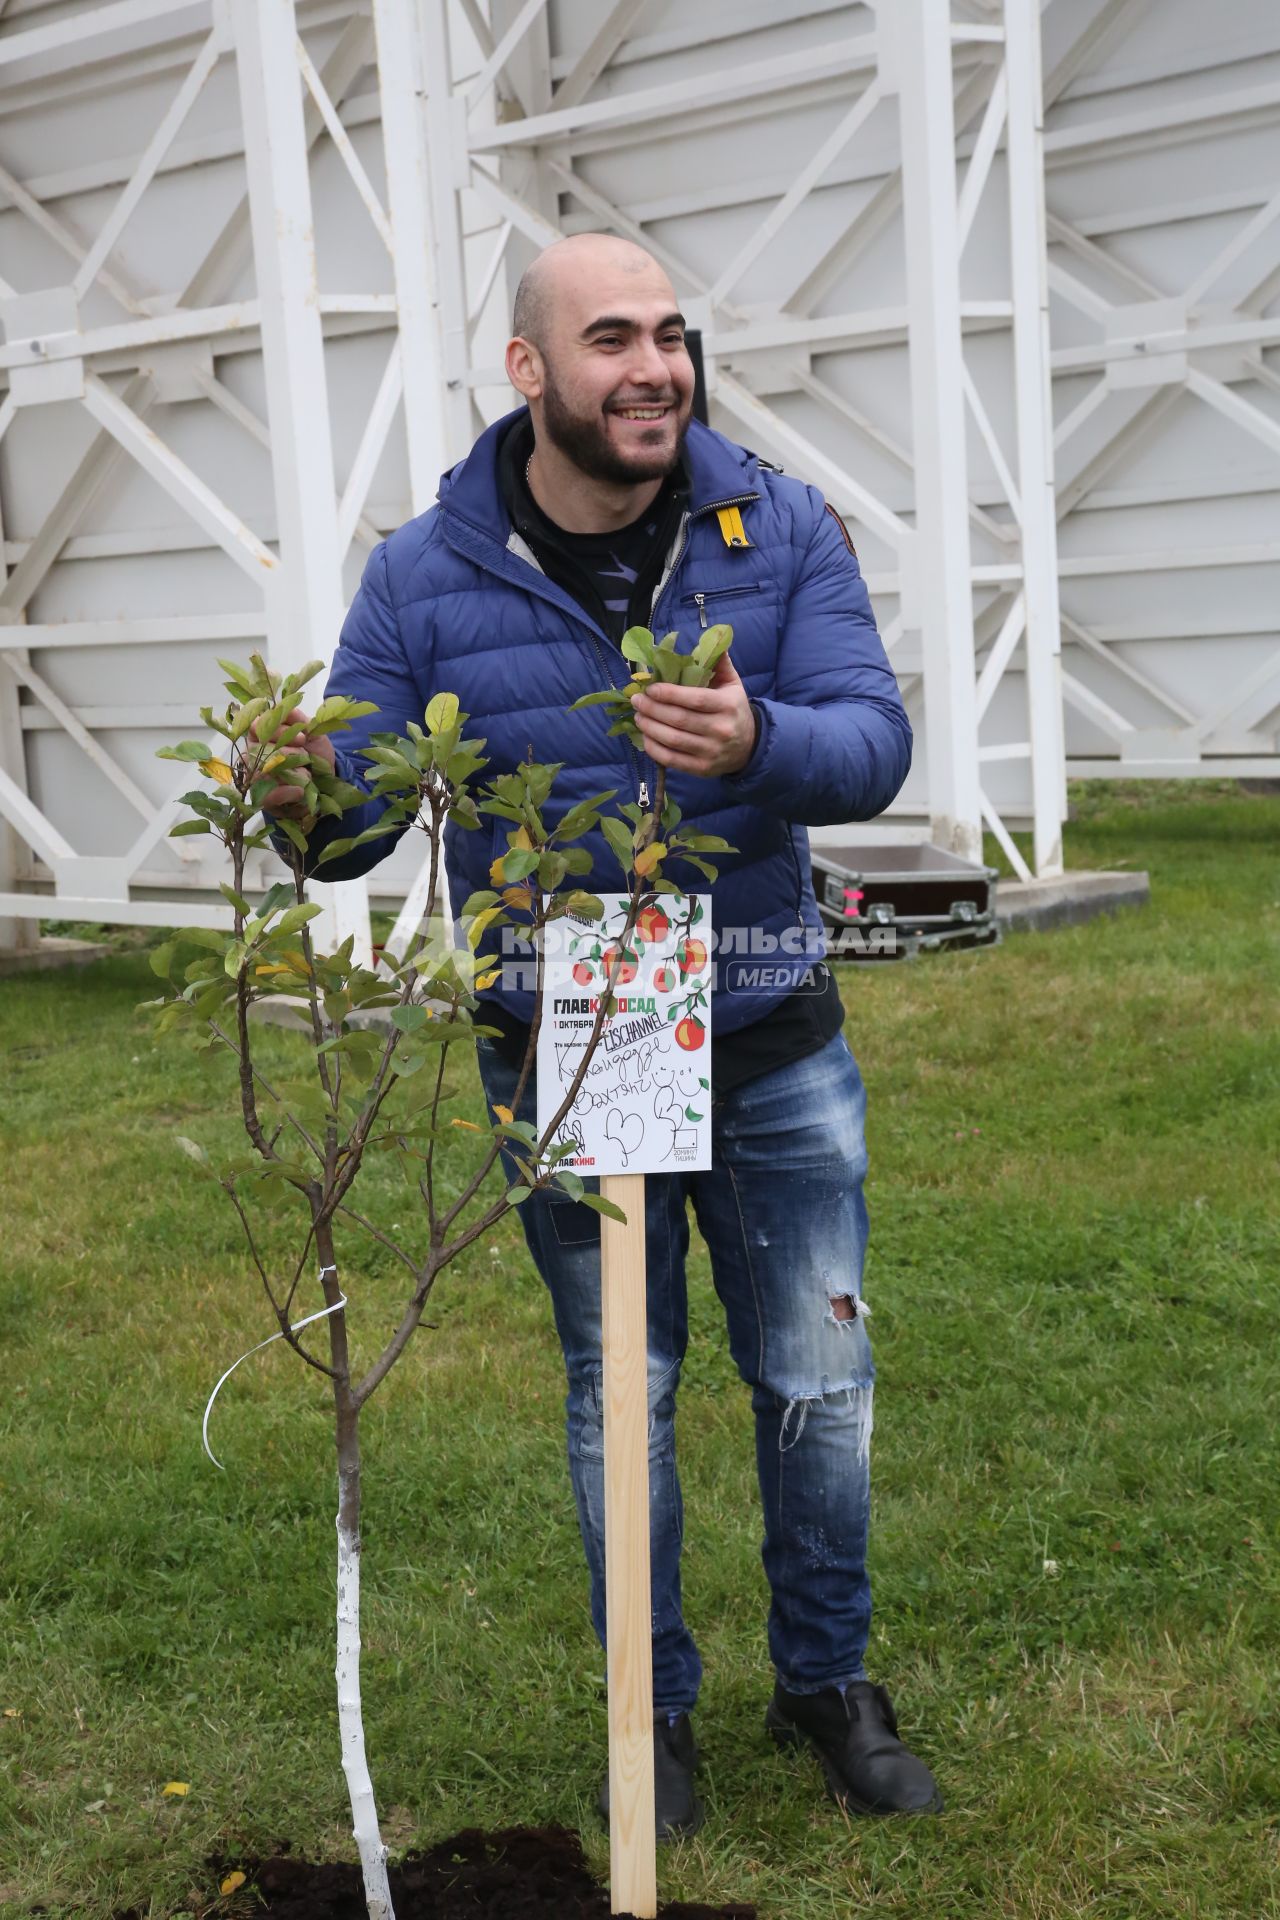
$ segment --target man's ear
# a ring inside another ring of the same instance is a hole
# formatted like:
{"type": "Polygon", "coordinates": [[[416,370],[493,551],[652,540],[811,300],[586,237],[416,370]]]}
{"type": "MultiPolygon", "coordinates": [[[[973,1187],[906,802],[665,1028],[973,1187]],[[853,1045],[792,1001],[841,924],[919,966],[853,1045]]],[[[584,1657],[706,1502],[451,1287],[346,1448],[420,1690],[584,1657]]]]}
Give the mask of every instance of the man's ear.
{"type": "Polygon", "coordinates": [[[540,399],[543,392],[543,368],[540,354],[534,345],[522,337],[518,336],[508,342],[505,358],[507,375],[511,385],[527,400],[540,399]]]}

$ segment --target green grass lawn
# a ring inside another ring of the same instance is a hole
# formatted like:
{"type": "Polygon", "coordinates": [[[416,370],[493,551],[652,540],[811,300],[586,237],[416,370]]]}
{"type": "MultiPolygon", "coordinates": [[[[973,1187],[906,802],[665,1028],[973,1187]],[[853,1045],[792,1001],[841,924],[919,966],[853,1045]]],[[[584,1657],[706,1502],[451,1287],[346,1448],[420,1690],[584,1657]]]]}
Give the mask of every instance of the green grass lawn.
{"type": "MultiPolygon", "coordinates": [[[[978,953],[842,975],[849,1034],[870,1089],[872,1252],[866,1280],[878,1366],[871,1671],[894,1691],[906,1734],[940,1774],[949,1810],[928,1823],[846,1821],[823,1797],[815,1764],[775,1754],[761,1727],[769,1686],[749,1409],[732,1369],[704,1259],[696,1260],[680,1436],[688,1516],[686,1603],[704,1652],[705,1831],[659,1865],[664,1897],[756,1900],[763,1920],[840,1920],[854,1912],[926,1920],[1052,1920],[1065,1915],[1262,1920],[1280,1900],[1280,1609],[1276,1175],[1280,1126],[1280,796],[1119,788],[1087,791],[1067,841],[1072,865],[1147,867],[1150,909],[978,953]]],[[[218,1403],[215,1471],[200,1452],[199,1415],[217,1374],[271,1326],[226,1201],[194,1175],[172,1135],[232,1144],[227,1068],[155,1040],[135,1005],[156,989],[136,940],[91,968],[0,983],[0,1343],[0,1914],[105,1917],[125,1903],[160,1917],[226,1910],[204,1860],[286,1840],[311,1854],[351,1857],[332,1694],[333,1477],[323,1385],[278,1346],[240,1368],[218,1403]]],[[[511,1223],[442,1283],[426,1330],[367,1415],[365,1707],[386,1835],[397,1849],[469,1826],[559,1820],[581,1827],[602,1874],[608,1846],[591,1808],[605,1747],[605,1709],[561,1447],[561,1364],[540,1286],[511,1223]]],[[[353,1246],[350,1284],[366,1351],[387,1329],[398,1292],[390,1265],[353,1246]]],[[[373,1206],[409,1220],[389,1170],[373,1206]]],[[[479,1106],[469,1073],[456,1111],[479,1106]]]]}

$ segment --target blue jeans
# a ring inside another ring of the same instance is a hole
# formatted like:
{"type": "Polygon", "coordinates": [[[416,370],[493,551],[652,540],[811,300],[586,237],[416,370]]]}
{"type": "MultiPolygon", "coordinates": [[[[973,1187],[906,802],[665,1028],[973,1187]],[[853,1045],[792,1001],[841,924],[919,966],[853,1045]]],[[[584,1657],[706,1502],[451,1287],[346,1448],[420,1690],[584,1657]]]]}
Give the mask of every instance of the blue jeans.
{"type": "MultiPolygon", "coordinates": [[[[821,1051],[761,1076],[714,1100],[712,1170],[649,1176],[646,1181],[654,1706],[672,1716],[694,1707],[702,1665],[681,1609],[680,1565],[683,1519],[674,1430],[675,1396],[688,1336],[685,1265],[690,1197],[725,1313],[732,1357],[752,1396],[764,1527],[763,1560],[772,1595],[768,1643],[778,1678],[790,1691],[808,1693],[863,1677],[872,1600],[865,1566],[874,1367],[859,1303],[866,1240],[864,1087],[847,1042],[838,1034],[821,1051]]],[[[589,1569],[593,1623],[603,1646],[605,1633],[603,1431],[599,1216],[555,1190],[532,1195],[519,1209],[532,1257],[549,1289],[566,1367],[569,1466],[589,1569]]],[[[490,1103],[510,1104],[517,1077],[485,1039],[477,1042],[482,1080],[490,1103]]],[[[535,1119],[532,1075],[519,1118],[535,1119]]]]}

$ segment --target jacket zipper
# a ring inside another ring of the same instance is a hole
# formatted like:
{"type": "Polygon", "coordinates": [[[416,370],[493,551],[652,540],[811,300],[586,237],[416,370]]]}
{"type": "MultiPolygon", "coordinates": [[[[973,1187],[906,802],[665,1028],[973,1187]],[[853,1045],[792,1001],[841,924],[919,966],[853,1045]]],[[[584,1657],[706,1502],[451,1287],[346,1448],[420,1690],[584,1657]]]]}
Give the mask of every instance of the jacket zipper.
{"type": "Polygon", "coordinates": [[[761,496],[756,490],[711,502],[683,515],[681,523],[678,548],[655,589],[651,605],[651,620],[656,610],[659,600],[683,560],[687,545],[688,528],[692,520],[729,507],[749,504],[759,500],[761,496]]]}
{"type": "Polygon", "coordinates": [[[706,629],[708,625],[705,602],[710,598],[715,599],[763,590],[761,582],[748,582],[737,585],[701,591],[685,597],[692,600],[698,610],[700,627],[706,629]]]}

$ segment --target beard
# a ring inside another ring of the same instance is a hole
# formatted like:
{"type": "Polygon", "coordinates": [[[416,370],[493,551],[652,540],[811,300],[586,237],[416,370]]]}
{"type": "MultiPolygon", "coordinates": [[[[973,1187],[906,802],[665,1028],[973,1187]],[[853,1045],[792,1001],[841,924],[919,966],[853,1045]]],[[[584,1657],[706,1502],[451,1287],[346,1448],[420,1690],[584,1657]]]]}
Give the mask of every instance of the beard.
{"type": "Polygon", "coordinates": [[[605,413],[584,416],[571,409],[549,366],[545,370],[543,398],[543,426],[549,440],[586,475],[605,484],[626,486],[667,477],[678,464],[691,417],[691,400],[680,417],[674,447],[668,447],[668,422],[655,423],[652,433],[643,435],[634,453],[624,456],[610,441],[605,413]],[[653,441],[652,448],[645,447],[645,440],[653,441]]]}

